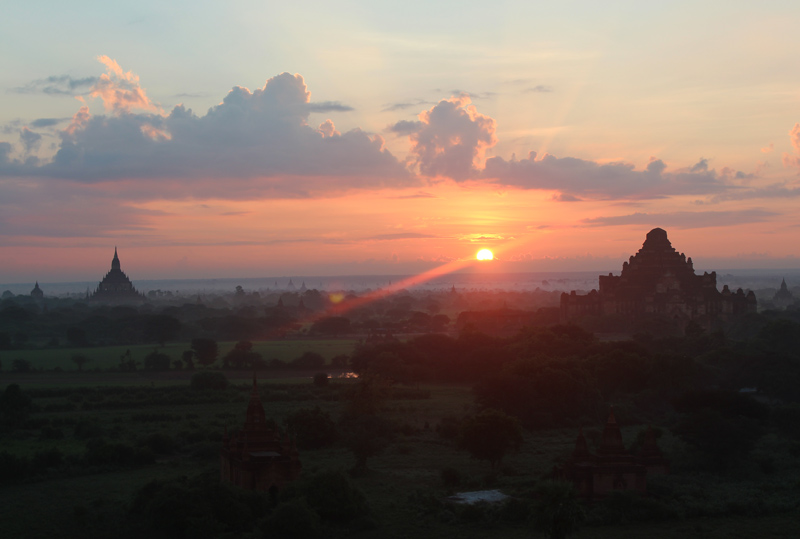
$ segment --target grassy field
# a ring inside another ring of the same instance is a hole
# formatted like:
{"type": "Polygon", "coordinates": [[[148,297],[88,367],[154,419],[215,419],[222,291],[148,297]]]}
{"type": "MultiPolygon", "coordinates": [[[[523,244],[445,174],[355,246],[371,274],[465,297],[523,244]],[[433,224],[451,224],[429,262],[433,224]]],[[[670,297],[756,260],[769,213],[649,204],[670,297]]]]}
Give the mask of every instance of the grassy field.
{"type": "MultiPolygon", "coordinates": [[[[0,487],[0,517],[6,537],[105,537],[104,532],[113,528],[115,538],[133,537],[126,529],[127,508],[135,492],[152,479],[167,479],[217,470],[221,434],[243,424],[248,396],[247,383],[213,395],[213,399],[204,403],[202,393],[183,391],[186,386],[152,385],[148,387],[77,384],[77,380],[89,381],[101,373],[63,373],[69,383],[47,389],[25,386],[41,411],[32,415],[29,427],[0,433],[1,450],[21,457],[56,447],[67,461],[80,458],[93,436],[138,447],[156,434],[174,442],[172,449],[159,454],[156,463],[129,469],[99,466],[79,469],[68,465],[24,483],[0,487]],[[62,438],[48,438],[55,429],[62,438]]],[[[531,524],[466,523],[443,518],[450,514],[425,500],[440,500],[453,492],[498,488],[510,495],[529,498],[534,487],[546,476],[558,458],[572,452],[577,429],[556,429],[525,433],[521,451],[507,456],[495,474],[486,462],[475,460],[436,433],[436,427],[446,416],[462,416],[475,410],[470,387],[461,385],[425,385],[420,388],[429,398],[384,401],[382,414],[403,427],[383,454],[369,460],[370,473],[354,480],[368,499],[377,528],[352,535],[363,538],[427,538],[532,537],[531,524]],[[444,487],[440,474],[444,468],[456,469],[462,478],[459,487],[444,487]]],[[[686,509],[678,518],[649,522],[625,522],[586,525],[575,537],[584,539],[607,538],[694,538],[797,537],[800,529],[797,513],[771,509],[779,497],[796,498],[800,493],[800,463],[788,459],[775,461],[781,472],[766,476],[755,466],[746,466],[733,477],[719,477],[682,472],[650,482],[654,490],[673,491],[686,509]]],[[[337,418],[344,406],[334,395],[353,380],[333,380],[330,388],[316,388],[308,379],[285,386],[262,381],[262,397],[267,415],[281,425],[284,418],[298,409],[318,406],[337,418]]],[[[301,452],[304,476],[327,470],[347,470],[354,465],[353,455],[339,444],[325,449],[301,452]]],[[[659,445],[680,465],[681,444],[666,432],[659,445]]],[[[641,425],[622,428],[626,444],[633,441],[641,425]]]]}
{"type": "MultiPolygon", "coordinates": [[[[75,355],[84,355],[90,360],[82,369],[87,370],[99,369],[106,370],[118,367],[121,356],[130,350],[132,357],[141,367],[145,356],[155,349],[170,356],[173,360],[180,360],[183,352],[190,349],[190,343],[169,343],[163,347],[151,345],[47,349],[16,350],[0,352],[0,360],[4,370],[9,371],[14,360],[22,359],[30,362],[31,367],[36,369],[51,370],[58,368],[64,371],[79,370],[71,358],[75,355]]],[[[301,340],[255,341],[253,349],[262,355],[265,360],[278,359],[285,362],[291,361],[307,351],[319,353],[328,360],[339,354],[351,354],[357,341],[346,339],[338,340],[301,340]]],[[[220,359],[232,349],[236,342],[219,342],[218,346],[220,359]]]]}

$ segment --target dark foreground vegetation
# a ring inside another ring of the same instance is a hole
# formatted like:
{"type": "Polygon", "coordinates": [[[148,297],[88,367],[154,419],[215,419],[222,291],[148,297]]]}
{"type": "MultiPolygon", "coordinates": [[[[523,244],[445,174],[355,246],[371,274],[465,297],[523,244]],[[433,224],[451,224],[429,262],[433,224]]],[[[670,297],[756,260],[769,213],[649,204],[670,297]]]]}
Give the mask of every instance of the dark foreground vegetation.
{"type": "Polygon", "coordinates": [[[456,336],[440,333],[351,343],[348,352],[326,355],[297,347],[285,365],[304,377],[274,380],[275,364],[255,362],[260,343],[247,334],[223,351],[213,338],[194,334],[183,349],[193,350],[192,365],[182,360],[181,367],[155,356],[138,364],[125,385],[81,383],[98,373],[42,371],[32,358],[27,373],[16,372],[3,360],[0,394],[0,517],[10,537],[488,537],[764,537],[796,537],[800,529],[800,325],[793,312],[760,314],[724,331],[709,332],[693,326],[680,338],[641,334],[622,341],[603,341],[577,326],[528,327],[509,337],[490,336],[467,324],[456,336]],[[672,464],[670,475],[648,477],[648,496],[622,491],[588,504],[577,499],[569,485],[551,481],[551,471],[571,454],[580,427],[595,451],[611,405],[629,451],[637,452],[648,425],[656,431],[661,449],[672,464]],[[241,377],[257,368],[261,400],[275,428],[296,436],[303,466],[302,478],[272,497],[219,484],[219,454],[223,433],[241,428],[252,384],[241,377]],[[500,503],[457,504],[447,498],[454,493],[497,488],[511,497],[500,503]],[[159,365],[183,372],[182,378],[158,379],[159,365]],[[328,373],[347,368],[359,378],[329,378],[328,373]],[[46,375],[51,384],[25,383],[46,375]]]}

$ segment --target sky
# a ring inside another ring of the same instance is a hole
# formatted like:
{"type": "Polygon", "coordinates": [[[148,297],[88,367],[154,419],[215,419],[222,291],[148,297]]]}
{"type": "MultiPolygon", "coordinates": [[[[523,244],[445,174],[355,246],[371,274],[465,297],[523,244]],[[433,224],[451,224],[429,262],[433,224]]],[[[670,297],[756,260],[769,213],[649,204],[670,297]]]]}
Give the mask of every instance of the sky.
{"type": "Polygon", "coordinates": [[[70,3],[44,1],[7,3],[0,24],[0,283],[98,280],[107,271],[116,245],[125,271],[135,279],[420,273],[444,266],[450,271],[620,271],[622,262],[639,249],[650,228],[665,228],[674,247],[694,259],[696,269],[798,268],[800,171],[800,49],[796,45],[800,6],[797,2],[639,2],[407,1],[274,2],[142,1],[125,4],[76,0],[70,3]],[[475,254],[486,247],[495,253],[493,262],[475,262],[475,254]]]}

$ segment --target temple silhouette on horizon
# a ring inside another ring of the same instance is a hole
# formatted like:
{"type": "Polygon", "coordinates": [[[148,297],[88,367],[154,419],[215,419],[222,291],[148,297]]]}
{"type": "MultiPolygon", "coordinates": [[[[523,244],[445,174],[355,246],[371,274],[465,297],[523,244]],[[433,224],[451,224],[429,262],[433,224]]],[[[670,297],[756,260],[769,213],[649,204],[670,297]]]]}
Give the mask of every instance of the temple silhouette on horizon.
{"type": "Polygon", "coordinates": [[[137,291],[128,277],[121,269],[121,264],[115,246],[114,255],[111,265],[111,269],[100,282],[92,295],[88,298],[93,301],[115,302],[138,301],[143,301],[145,296],[137,291]]]}
{"type": "Polygon", "coordinates": [[[670,321],[682,332],[692,320],[704,327],[711,327],[716,321],[726,321],[735,316],[757,312],[757,300],[752,290],[746,293],[740,288],[735,292],[731,292],[726,284],[721,292],[717,290],[716,272],[695,274],[692,259],[675,250],[668,239],[666,230],[655,228],[648,233],[641,249],[627,261],[623,263],[621,274],[617,276],[610,273],[599,277],[599,290],[594,289],[586,295],[580,295],[573,291],[561,295],[561,321],[568,322],[589,316],[599,317],[614,316],[631,321],[648,316],[670,321]]]}

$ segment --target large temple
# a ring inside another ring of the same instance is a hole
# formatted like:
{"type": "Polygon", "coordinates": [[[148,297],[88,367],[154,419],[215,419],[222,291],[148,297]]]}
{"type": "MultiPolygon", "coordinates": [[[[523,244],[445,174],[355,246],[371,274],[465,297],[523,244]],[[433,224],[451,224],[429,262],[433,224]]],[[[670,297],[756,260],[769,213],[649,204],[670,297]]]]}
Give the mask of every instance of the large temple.
{"type": "Polygon", "coordinates": [[[261,402],[254,373],[252,390],[247,410],[244,428],[240,431],[229,436],[226,429],[220,454],[221,462],[221,481],[233,484],[244,489],[275,493],[300,475],[301,465],[295,442],[286,435],[281,437],[279,433],[267,424],[265,412],[261,402]]]}
{"type": "Polygon", "coordinates": [[[128,277],[122,270],[116,247],[110,270],[105,276],[99,284],[97,288],[90,298],[91,300],[112,302],[127,301],[139,301],[144,300],[144,295],[137,291],[128,277]]]}
{"type": "Polygon", "coordinates": [[[610,274],[599,277],[599,290],[593,290],[585,295],[578,295],[575,291],[561,296],[561,319],[565,322],[588,316],[600,316],[617,315],[630,320],[650,315],[669,320],[682,330],[690,320],[709,328],[715,320],[727,320],[734,316],[756,312],[757,304],[755,294],[751,291],[746,293],[740,288],[734,294],[726,284],[721,292],[717,290],[716,272],[695,274],[692,260],[673,248],[664,229],[656,228],[648,233],[641,249],[627,261],[623,263],[621,274],[617,276],[610,274]]]}

